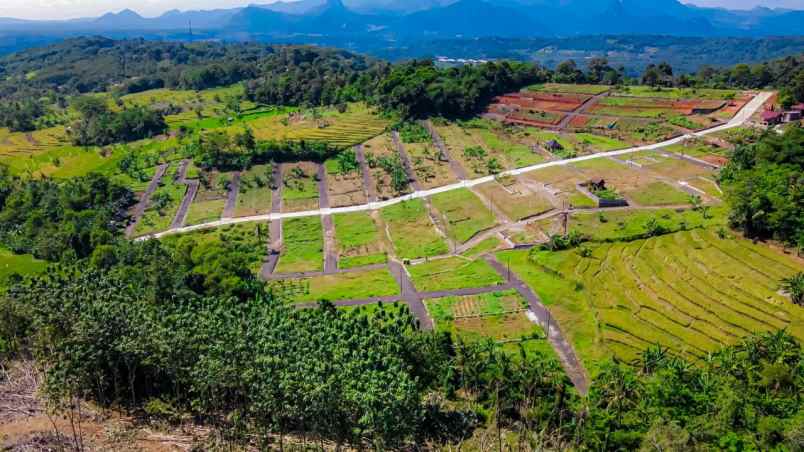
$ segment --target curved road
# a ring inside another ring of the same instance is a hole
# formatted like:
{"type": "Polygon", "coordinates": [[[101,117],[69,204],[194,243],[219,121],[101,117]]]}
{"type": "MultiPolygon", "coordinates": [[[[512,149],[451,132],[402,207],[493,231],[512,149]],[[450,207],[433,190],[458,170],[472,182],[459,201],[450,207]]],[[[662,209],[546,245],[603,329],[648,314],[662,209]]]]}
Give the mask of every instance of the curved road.
{"type": "MultiPolygon", "coordinates": [[[[494,181],[496,176],[487,176],[481,178],[462,181],[449,185],[427,190],[419,190],[404,196],[379,202],[371,202],[366,204],[346,207],[321,209],[300,212],[284,213],[274,213],[250,217],[223,219],[208,223],[185,227],[175,228],[156,234],[139,238],[136,240],[144,240],[195,231],[214,228],[226,225],[259,221],[270,221],[282,219],[304,217],[328,215],[353,212],[377,210],[409,200],[429,197],[444,192],[472,187],[494,181]]],[[[684,135],[659,143],[588,155],[571,159],[552,161],[502,172],[501,176],[509,175],[514,176],[550,167],[566,165],[583,161],[622,155],[643,151],[654,150],[680,143],[689,138],[704,136],[744,125],[762,106],[774,94],[770,92],[761,92],[743,107],[728,123],[698,132],[684,135]]]]}

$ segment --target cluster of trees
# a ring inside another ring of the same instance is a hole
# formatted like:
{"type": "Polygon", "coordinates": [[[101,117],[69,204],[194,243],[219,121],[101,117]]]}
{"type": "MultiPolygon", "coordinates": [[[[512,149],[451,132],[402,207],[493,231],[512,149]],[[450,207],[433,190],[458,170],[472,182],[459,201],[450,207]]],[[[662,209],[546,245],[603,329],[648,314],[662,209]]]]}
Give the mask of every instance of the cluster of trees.
{"type": "Polygon", "coordinates": [[[0,242],[3,247],[20,254],[30,254],[50,261],[73,260],[90,256],[96,246],[113,242],[120,228],[124,226],[127,219],[127,210],[134,202],[134,195],[126,188],[113,183],[103,176],[93,175],[73,179],[60,183],[47,179],[24,180],[11,176],[5,167],[0,167],[0,242]]]}
{"type": "Polygon", "coordinates": [[[0,102],[0,127],[5,127],[13,131],[29,132],[36,129],[36,120],[45,114],[46,110],[42,103],[37,100],[29,98],[25,100],[0,102]]]}
{"type": "Polygon", "coordinates": [[[376,101],[383,109],[399,111],[404,117],[422,117],[431,116],[464,117],[475,113],[483,107],[495,96],[527,85],[548,80],[547,72],[532,64],[505,61],[463,66],[458,68],[440,69],[435,66],[432,61],[426,61],[415,61],[394,65],[388,74],[378,82],[376,90],[376,101]]]}
{"type": "Polygon", "coordinates": [[[801,447],[804,422],[799,411],[804,369],[801,347],[786,331],[752,338],[695,363],[675,357],[658,347],[650,348],[636,363],[604,363],[587,399],[579,397],[556,361],[534,352],[511,354],[492,342],[465,343],[446,334],[420,333],[407,310],[388,306],[374,314],[357,311],[341,311],[325,303],[319,309],[298,310],[284,303],[283,293],[272,292],[244,272],[237,286],[197,284],[192,262],[185,261],[189,244],[170,246],[154,241],[142,243],[118,243],[98,249],[87,262],[63,266],[14,286],[0,301],[0,335],[19,350],[33,350],[46,372],[44,391],[57,402],[87,397],[104,406],[121,405],[169,423],[189,415],[221,430],[226,441],[248,443],[266,448],[291,434],[313,443],[326,440],[345,445],[390,449],[413,443],[435,445],[465,440],[478,428],[513,431],[520,446],[601,450],[680,450],[717,448],[735,450],[795,450],[801,447]]]}
{"type": "Polygon", "coordinates": [[[120,142],[128,142],[146,138],[150,138],[163,133],[167,130],[167,125],[161,112],[141,107],[126,108],[118,112],[109,109],[105,99],[99,97],[83,96],[73,101],[73,107],[81,114],[81,119],[72,125],[70,130],[72,139],[75,144],[81,146],[103,146],[120,142]]]}
{"type": "Polygon", "coordinates": [[[720,177],[731,209],[730,218],[732,225],[741,229],[750,237],[775,239],[800,248],[804,248],[804,131],[801,127],[789,126],[782,135],[771,131],[762,136],[756,143],[741,145],[736,148],[729,163],[721,173],[720,177]]]}

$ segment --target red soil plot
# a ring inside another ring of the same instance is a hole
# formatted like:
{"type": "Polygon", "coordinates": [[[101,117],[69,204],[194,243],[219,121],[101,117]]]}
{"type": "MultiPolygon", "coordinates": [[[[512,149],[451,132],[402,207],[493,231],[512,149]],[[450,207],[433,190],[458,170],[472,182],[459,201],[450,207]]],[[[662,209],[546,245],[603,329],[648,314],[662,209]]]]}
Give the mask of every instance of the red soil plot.
{"type": "Polygon", "coordinates": [[[521,92],[519,93],[511,93],[500,96],[494,99],[495,103],[507,105],[514,105],[519,107],[567,112],[573,111],[580,107],[591,96],[585,95],[521,92]]]}

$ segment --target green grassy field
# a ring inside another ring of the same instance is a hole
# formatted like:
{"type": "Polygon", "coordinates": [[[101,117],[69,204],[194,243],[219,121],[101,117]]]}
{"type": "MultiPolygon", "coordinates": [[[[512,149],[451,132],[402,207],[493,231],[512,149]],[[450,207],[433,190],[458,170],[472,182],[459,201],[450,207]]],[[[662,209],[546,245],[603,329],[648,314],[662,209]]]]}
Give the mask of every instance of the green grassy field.
{"type": "Polygon", "coordinates": [[[272,165],[267,164],[265,165],[256,165],[241,174],[239,191],[234,216],[237,217],[243,217],[267,214],[271,212],[272,202],[272,165]]]}
{"type": "Polygon", "coordinates": [[[535,85],[525,88],[530,91],[563,93],[596,95],[603,93],[611,89],[610,86],[586,84],[570,84],[548,83],[535,85]]]}
{"type": "Polygon", "coordinates": [[[386,262],[387,256],[383,248],[379,230],[370,214],[362,212],[333,215],[336,246],[339,257],[339,268],[350,268],[386,262]]]}
{"type": "Polygon", "coordinates": [[[705,88],[668,88],[644,86],[626,86],[614,92],[617,96],[648,97],[670,99],[694,99],[717,100],[724,100],[733,99],[737,94],[736,90],[707,89],[705,88]]]}
{"type": "Polygon", "coordinates": [[[484,205],[479,198],[468,189],[458,189],[437,194],[431,197],[432,204],[446,220],[447,233],[450,238],[460,243],[464,243],[480,232],[494,227],[497,222],[489,207],[484,205]]]}
{"type": "Polygon", "coordinates": [[[43,272],[47,266],[47,262],[39,260],[30,255],[17,255],[5,249],[0,248],[0,290],[7,284],[10,277],[16,274],[22,276],[33,275],[43,272]]]}
{"type": "Polygon", "coordinates": [[[457,257],[451,257],[444,259],[439,259],[416,265],[408,266],[407,269],[416,288],[419,292],[428,292],[466,288],[474,288],[492,286],[504,281],[486,261],[481,259],[473,260],[457,257]]]}
{"type": "Polygon", "coordinates": [[[610,211],[597,213],[587,212],[576,212],[571,215],[569,221],[569,230],[577,232],[595,241],[607,241],[628,239],[643,236],[648,230],[649,221],[654,220],[657,225],[666,231],[679,231],[684,229],[722,227],[727,226],[726,210],[723,206],[711,207],[705,219],[702,213],[688,209],[679,212],[673,209],[646,210],[610,211]]]}
{"type": "Polygon", "coordinates": [[[657,181],[631,191],[626,191],[623,194],[640,205],[647,206],[685,205],[690,203],[690,195],[672,186],[668,183],[657,181]]]}
{"type": "Polygon", "coordinates": [[[476,189],[510,219],[516,221],[537,215],[551,210],[553,207],[549,199],[540,193],[534,193],[517,184],[513,184],[508,187],[509,192],[501,184],[496,181],[479,185],[476,189]]]}
{"type": "Polygon", "coordinates": [[[732,344],[751,333],[785,328],[800,339],[804,338],[804,313],[778,292],[779,280],[803,269],[800,264],[761,245],[737,238],[721,238],[711,229],[701,229],[630,242],[592,245],[590,257],[584,257],[576,250],[557,252],[536,252],[531,256],[502,252],[501,258],[511,257],[513,269],[540,295],[569,335],[583,359],[592,365],[602,357],[613,355],[626,361],[636,358],[641,351],[657,342],[678,354],[699,359],[724,344],[732,344]]]}
{"type": "Polygon", "coordinates": [[[287,273],[317,271],[323,270],[323,238],[320,217],[291,218],[283,221],[283,248],[275,273],[287,273]]]}
{"type": "Polygon", "coordinates": [[[188,211],[185,223],[187,225],[193,225],[211,222],[220,219],[226,204],[228,189],[228,182],[231,181],[231,175],[224,173],[211,173],[202,175],[200,187],[196,196],[188,211]]]}
{"type": "Polygon", "coordinates": [[[508,137],[504,137],[502,132],[497,131],[480,129],[478,133],[487,147],[505,156],[505,165],[507,169],[519,168],[536,164],[544,161],[544,156],[534,152],[526,145],[513,141],[508,137]]]}
{"type": "MultiPolygon", "coordinates": [[[[193,250],[194,260],[202,260],[203,253],[217,254],[224,252],[235,252],[239,255],[245,257],[248,267],[254,274],[258,274],[267,254],[267,244],[270,238],[269,222],[257,222],[228,225],[216,228],[191,232],[186,234],[166,236],[160,240],[168,244],[175,244],[184,240],[192,240],[201,246],[193,250]]],[[[217,263],[217,256],[213,256],[212,262],[217,263]]]]}
{"type": "Polygon", "coordinates": [[[283,180],[284,186],[282,190],[283,204],[283,212],[291,212],[313,210],[319,208],[319,197],[318,182],[316,178],[317,172],[317,165],[311,162],[300,162],[296,163],[283,165],[283,180]]]}
{"type": "Polygon", "coordinates": [[[396,255],[403,259],[413,259],[440,255],[448,253],[449,249],[443,237],[438,234],[430,219],[424,202],[420,199],[414,199],[385,208],[381,210],[381,217],[388,227],[396,255]]]}
{"type": "Polygon", "coordinates": [[[349,299],[365,299],[375,297],[399,295],[400,291],[393,277],[386,268],[361,272],[319,276],[307,279],[303,281],[307,289],[304,293],[299,294],[293,299],[296,303],[326,300],[333,301],[349,299]]]}

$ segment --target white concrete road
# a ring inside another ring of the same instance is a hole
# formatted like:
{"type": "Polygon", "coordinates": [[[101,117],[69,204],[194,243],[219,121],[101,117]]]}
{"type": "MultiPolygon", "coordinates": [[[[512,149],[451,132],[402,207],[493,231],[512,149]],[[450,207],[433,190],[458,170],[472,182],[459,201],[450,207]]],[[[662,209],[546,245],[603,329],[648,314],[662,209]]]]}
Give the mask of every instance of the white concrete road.
{"type": "MultiPolygon", "coordinates": [[[[273,213],[256,216],[237,218],[227,218],[208,223],[172,229],[157,234],[141,237],[136,240],[144,240],[208,229],[234,224],[304,217],[330,215],[342,213],[377,210],[409,200],[428,197],[436,194],[459,189],[472,187],[493,181],[496,176],[487,176],[478,179],[468,180],[428,190],[417,191],[404,196],[382,201],[347,207],[311,210],[307,211],[288,213],[273,213]]],[[[658,143],[618,150],[587,155],[575,158],[548,162],[502,172],[500,175],[518,175],[550,167],[570,164],[583,161],[622,155],[643,151],[658,149],[680,143],[687,139],[698,136],[703,136],[744,125],[762,106],[774,94],[770,92],[761,92],[745,105],[728,123],[701,131],[681,136],[658,143]]]]}

